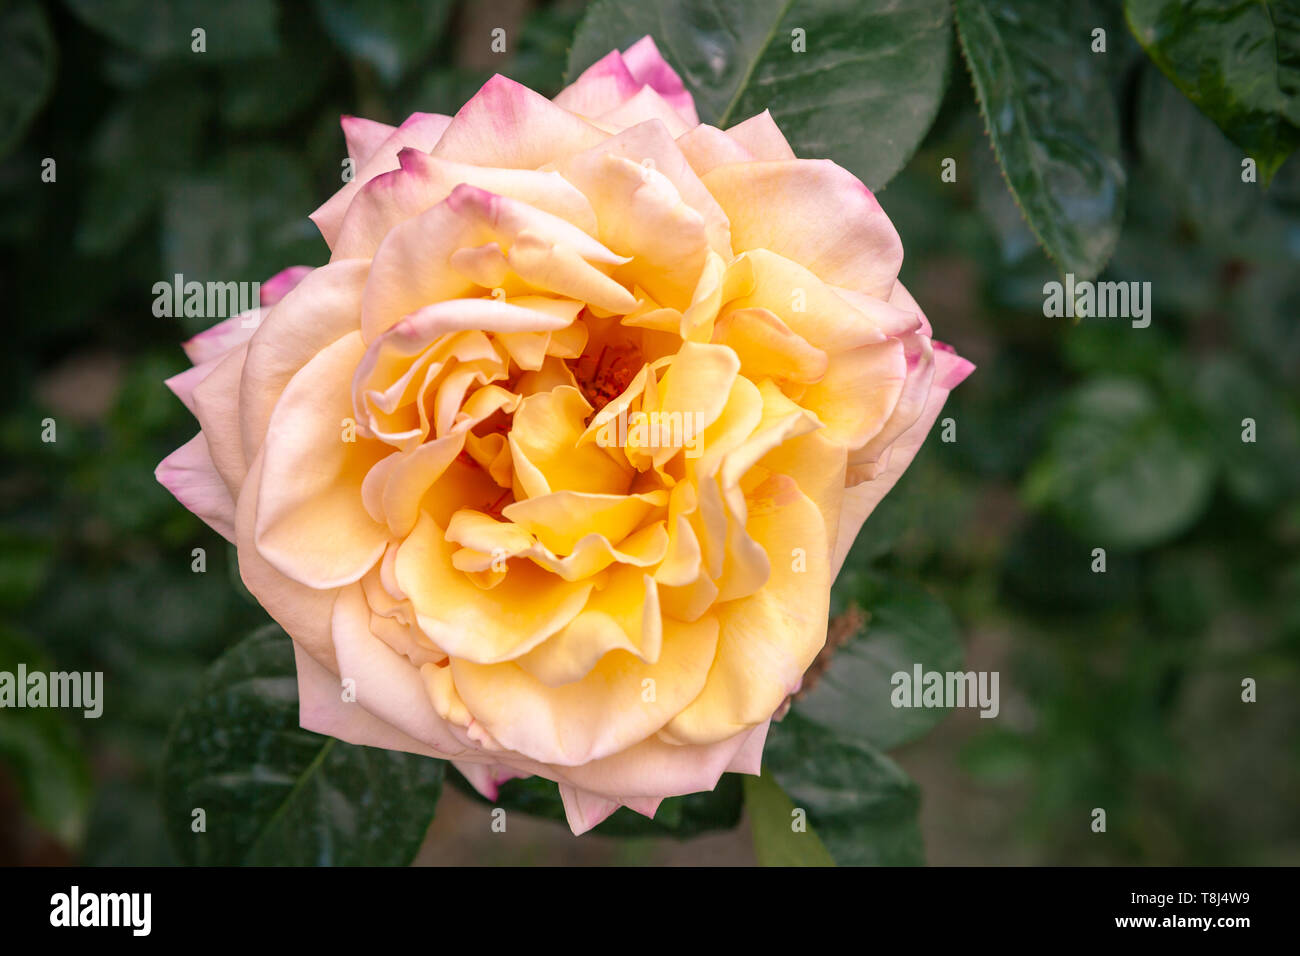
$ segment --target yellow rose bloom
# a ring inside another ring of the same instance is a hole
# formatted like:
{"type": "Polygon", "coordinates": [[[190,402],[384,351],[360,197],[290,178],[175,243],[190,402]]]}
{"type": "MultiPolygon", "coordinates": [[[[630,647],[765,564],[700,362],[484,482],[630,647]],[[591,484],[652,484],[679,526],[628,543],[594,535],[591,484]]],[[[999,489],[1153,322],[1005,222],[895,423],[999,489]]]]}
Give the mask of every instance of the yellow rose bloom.
{"type": "Polygon", "coordinates": [[[331,248],[330,263],[268,281],[260,311],[225,321],[186,345],[195,366],[169,382],[200,421],[201,433],[159,466],[159,478],[188,507],[236,544],[243,581],[296,643],[302,726],[349,741],[450,759],[487,796],[509,777],[536,774],[557,781],[574,832],[589,829],[622,804],[651,816],[662,798],[712,788],[724,771],[757,773],[768,722],[825,644],[830,586],[862,522],[908,464],[969,363],[932,339],[928,320],[897,280],[903,246],[871,192],[831,161],[797,159],[767,112],[725,131],[698,123],[690,96],[649,39],[608,55],[552,101],[496,76],[453,117],[417,113],[397,128],[345,116],[342,124],[356,175],[312,216],[331,248]]]}

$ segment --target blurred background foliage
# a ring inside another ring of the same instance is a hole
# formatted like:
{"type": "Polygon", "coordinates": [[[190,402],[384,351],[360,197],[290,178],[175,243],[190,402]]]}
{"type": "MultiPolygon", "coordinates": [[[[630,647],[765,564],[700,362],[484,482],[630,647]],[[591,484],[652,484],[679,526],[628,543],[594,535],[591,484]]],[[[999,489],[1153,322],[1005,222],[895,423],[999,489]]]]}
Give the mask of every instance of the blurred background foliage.
{"type": "MultiPolygon", "coordinates": [[[[1088,77],[1112,91],[1121,208],[1097,227],[1118,232],[1101,278],[1152,283],[1152,325],[1136,330],[1125,320],[1044,318],[1043,285],[1057,277],[1008,185],[981,118],[974,89],[999,78],[968,67],[951,39],[951,81],[922,146],[879,194],[907,249],[902,276],[944,339],[979,365],[946,406],[957,440],[932,439],[865,527],[836,591],[836,610],[865,605],[887,660],[891,634],[963,644],[967,668],[1001,671],[1001,715],[929,714],[874,738],[921,786],[920,832],[931,863],[1235,864],[1300,862],[1300,407],[1300,164],[1282,162],[1268,189],[1240,181],[1241,151],[1152,64],[1108,4],[1099,4],[1111,43],[1088,77]],[[1107,833],[1089,830],[1093,807],[1107,809],[1107,833]],[[1258,681],[1258,703],[1241,702],[1245,677],[1258,681]],[[1257,442],[1242,443],[1242,419],[1255,419],[1257,442]],[[1107,549],[1106,573],[1092,572],[1096,547],[1107,549]],[[956,159],[956,181],[939,176],[946,158],[956,159]]],[[[178,344],[206,320],[154,318],[151,286],[174,275],[260,281],[287,265],[323,263],[328,250],[305,216],[339,186],[343,112],[394,122],[416,110],[452,113],[495,71],[551,95],[559,90],[582,3],[429,0],[200,3],[9,0],[0,11],[0,242],[9,315],[0,363],[0,665],[105,672],[105,712],[97,721],[60,711],[0,711],[0,862],[173,863],[157,792],[168,729],[213,660],[266,619],[240,586],[226,543],[178,505],[152,478],[156,463],[195,432],[193,420],[160,382],[186,365],[178,344]],[[208,53],[191,55],[189,25],[208,23],[208,53]],[[508,29],[507,52],[491,52],[492,28],[508,29]],[[193,548],[206,549],[206,572],[192,572],[193,548]],[[56,419],[57,442],[41,441],[44,419],[56,419]],[[56,159],[56,181],[41,181],[44,158],[56,159]]],[[[521,827],[507,846],[489,832],[483,806],[450,787],[420,860],[443,862],[752,862],[746,826],[679,843],[615,819],[604,829],[636,839],[573,838],[554,820],[521,827]]],[[[779,735],[778,751],[817,746],[818,724],[851,719],[869,735],[871,711],[842,716],[831,676],[779,735]]],[[[879,767],[902,817],[915,812],[916,788],[891,764],[879,767]]],[[[873,655],[845,653],[829,674],[872,679],[873,655]]],[[[715,824],[735,825],[739,783],[726,779],[715,824]]],[[[912,832],[905,827],[882,861],[912,858],[912,832]]],[[[694,804],[673,808],[679,835],[694,836],[694,804]]],[[[1071,210],[1025,209],[1038,226],[1071,210]]],[[[1094,245],[1073,234],[1079,261],[1095,259],[1094,245]]],[[[514,800],[525,808],[534,795],[520,782],[514,800]]],[[[820,835],[835,850],[834,820],[820,835]]]]}

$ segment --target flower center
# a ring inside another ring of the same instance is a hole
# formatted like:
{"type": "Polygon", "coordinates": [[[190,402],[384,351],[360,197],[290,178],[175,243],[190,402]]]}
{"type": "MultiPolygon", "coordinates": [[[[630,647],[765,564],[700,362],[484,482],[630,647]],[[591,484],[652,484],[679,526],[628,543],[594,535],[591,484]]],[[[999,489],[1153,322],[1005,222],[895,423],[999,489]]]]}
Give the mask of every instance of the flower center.
{"type": "Polygon", "coordinates": [[[571,363],[571,369],[583,395],[597,412],[624,391],[643,366],[644,359],[639,347],[631,342],[627,341],[603,345],[594,350],[590,350],[571,363]]]}

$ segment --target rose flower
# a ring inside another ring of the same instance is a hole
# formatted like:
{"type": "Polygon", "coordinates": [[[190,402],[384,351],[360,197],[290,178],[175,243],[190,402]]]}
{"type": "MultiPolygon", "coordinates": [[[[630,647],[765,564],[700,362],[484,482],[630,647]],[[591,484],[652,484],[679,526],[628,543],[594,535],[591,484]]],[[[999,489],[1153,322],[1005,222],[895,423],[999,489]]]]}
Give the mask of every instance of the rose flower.
{"type": "Polygon", "coordinates": [[[302,727],[352,742],[449,759],[489,799],[506,778],[536,774],[557,781],[573,832],[588,830],[622,804],[650,816],[664,797],[712,789],[724,771],[758,773],[768,722],[825,644],[830,586],[863,521],[908,465],[969,363],[932,338],[929,321],[896,278],[903,252],[898,235],[868,188],[832,161],[798,159],[766,111],[725,131],[698,122],[691,96],[648,38],[595,64],[552,102],[499,75],[452,117],[416,113],[397,128],[349,116],[341,122],[356,175],[311,216],[332,250],[328,265],[288,270],[264,284],[261,310],[222,321],[185,345],[194,366],[167,383],[197,416],[202,431],[158,466],[158,478],[187,507],[236,545],[242,580],[295,642],[302,727]]]}

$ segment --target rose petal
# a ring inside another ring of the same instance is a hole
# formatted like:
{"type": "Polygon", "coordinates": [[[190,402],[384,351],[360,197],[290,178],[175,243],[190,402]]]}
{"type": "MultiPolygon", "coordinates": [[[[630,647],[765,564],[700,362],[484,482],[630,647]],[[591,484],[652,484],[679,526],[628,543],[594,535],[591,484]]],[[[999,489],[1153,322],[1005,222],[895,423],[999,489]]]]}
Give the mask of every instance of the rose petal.
{"type": "Polygon", "coordinates": [[[687,120],[651,86],[643,86],[634,95],[613,108],[602,113],[593,122],[604,128],[620,131],[650,120],[660,120],[674,138],[686,133],[693,124],[687,120]]]}
{"type": "Polygon", "coordinates": [[[406,734],[367,711],[358,703],[344,701],[340,678],[322,665],[295,641],[294,648],[299,698],[299,724],[304,729],[339,739],[349,743],[434,757],[443,756],[433,748],[406,734]]]}
{"type": "Polygon", "coordinates": [[[156,479],[173,494],[179,502],[229,541],[235,541],[235,502],[212,461],[204,434],[200,432],[191,440],[164,459],[155,470],[156,479]]]}
{"type": "Polygon", "coordinates": [[[196,412],[193,395],[195,389],[220,363],[224,359],[226,352],[221,355],[193,366],[169,378],[164,381],[165,386],[177,396],[192,414],[196,412]]]}
{"type": "Polygon", "coordinates": [[[503,764],[479,763],[453,759],[452,764],[480,794],[489,800],[494,801],[498,798],[500,785],[512,779],[531,776],[532,775],[503,764]]]}
{"type": "Polygon", "coordinates": [[[837,575],[862,525],[877,505],[894,485],[913,459],[941,411],[950,390],[962,381],[974,368],[973,364],[935,342],[935,377],[923,410],[917,420],[891,447],[887,466],[874,478],[846,490],[841,515],[841,519],[831,564],[832,578],[837,575]]]}
{"type": "Polygon", "coordinates": [[[692,128],[676,138],[677,144],[697,175],[702,176],[713,168],[730,164],[751,162],[756,158],[739,142],[718,128],[704,124],[692,128]]]}
{"type": "Polygon", "coordinates": [[[256,545],[261,554],[282,573],[310,587],[326,589],[357,581],[381,556],[387,541],[387,529],[369,516],[363,506],[361,484],[367,471],[386,453],[381,444],[354,434],[355,440],[347,440],[347,429],[353,413],[349,386],[352,375],[365,350],[359,332],[350,332],[321,351],[290,380],[276,405],[267,430],[256,523],[256,545]]]}
{"type": "Polygon", "coordinates": [[[348,154],[358,168],[364,165],[397,130],[393,126],[364,118],[350,115],[343,115],[340,119],[340,125],[344,133],[348,154]]]}
{"type": "Polygon", "coordinates": [[[726,130],[727,135],[744,147],[755,159],[772,161],[795,160],[795,154],[768,111],[768,109],[726,130]]]}
{"type": "MultiPolygon", "coordinates": [[[[600,223],[599,240],[612,251],[631,260],[615,273],[623,282],[644,288],[660,305],[682,310],[689,306],[711,242],[704,216],[685,201],[671,180],[652,166],[608,152],[586,152],[562,164],[560,171],[589,197],[600,223]]],[[[665,132],[660,141],[662,146],[677,151],[665,132]]],[[[684,160],[680,160],[679,172],[689,172],[684,160]]],[[[720,222],[721,209],[713,205],[720,222]]],[[[708,194],[700,183],[701,196],[708,194]]]]}
{"type": "Polygon", "coordinates": [[[444,532],[426,512],[398,549],[395,568],[398,585],[410,599],[422,629],[441,648],[454,657],[486,664],[508,661],[525,653],[569,623],[582,609],[593,587],[592,582],[567,582],[527,561],[514,561],[501,583],[484,591],[452,563],[457,545],[447,540],[444,532]]]}
{"type": "Polygon", "coordinates": [[[589,148],[606,138],[606,134],[579,117],[518,83],[500,75],[494,75],[456,114],[432,153],[435,157],[478,165],[525,169],[537,169],[568,154],[589,148]]]}
{"type": "Polygon", "coordinates": [[[239,397],[239,385],[247,349],[246,343],[229,352],[195,387],[191,395],[194,414],[199,421],[215,466],[233,496],[237,495],[247,473],[247,463],[243,447],[238,413],[239,397]]]}
{"type": "Polygon", "coordinates": [[[275,305],[309,273],[314,269],[310,266],[301,265],[289,267],[283,270],[261,283],[260,298],[261,305],[265,308],[275,305]]]}
{"type": "Polygon", "coordinates": [[[310,216],[329,246],[333,248],[341,225],[348,208],[360,189],[377,175],[399,167],[398,153],[408,147],[428,151],[437,144],[452,121],[450,117],[437,114],[415,113],[392,132],[364,162],[357,161],[351,179],[310,216]]]}
{"type": "Polygon", "coordinates": [[[692,95],[686,90],[680,77],[661,55],[652,37],[647,35],[626,49],[621,57],[636,81],[647,85],[663,97],[689,126],[697,125],[699,121],[692,95]]]}
{"type": "Polygon", "coordinates": [[[739,773],[758,776],[761,772],[761,759],[767,734],[770,727],[770,721],[765,721],[746,736],[741,748],[734,756],[726,768],[726,772],[739,773]]]}
{"type": "Polygon", "coordinates": [[[690,625],[664,618],[662,648],[657,661],[651,664],[623,651],[603,656],[582,679],[556,687],[548,686],[514,662],[483,666],[453,655],[449,664],[458,692],[476,718],[503,746],[547,764],[574,768],[619,753],[658,731],[670,718],[701,693],[717,646],[717,621],[708,616],[690,625]]]}
{"type": "Polygon", "coordinates": [[[705,689],[663,729],[665,738],[683,743],[710,744],[725,740],[768,719],[814,659],[825,642],[830,581],[827,544],[822,517],[810,500],[792,484],[778,501],[752,502],[747,531],[771,554],[771,576],[760,590],[748,597],[722,604],[715,610],[721,626],[716,657],[705,689]]]}
{"type": "Polygon", "coordinates": [[[728,214],[735,250],[767,249],[801,264],[826,281],[885,300],[893,288],[903,254],[898,234],[871,192],[856,177],[835,163],[824,160],[792,160],[781,162],[759,162],[719,166],[705,173],[702,179],[728,214]]]}
{"type": "Polygon", "coordinates": [[[596,230],[596,216],[584,196],[556,172],[475,166],[432,157],[426,153],[408,148],[399,153],[400,168],[378,175],[362,187],[345,214],[333,250],[333,258],[371,258],[392,228],[445,200],[458,185],[464,183],[513,199],[567,221],[590,234],[596,230]]]}
{"type": "Polygon", "coordinates": [[[262,455],[260,451],[250,466],[249,476],[238,498],[235,522],[235,541],[241,579],[271,617],[308,653],[323,666],[337,674],[337,665],[330,628],[330,621],[336,590],[320,590],[307,587],[283,575],[258,553],[254,543],[254,529],[262,467],[262,455]]]}
{"type": "Polygon", "coordinates": [[[560,783],[559,791],[564,807],[567,821],[574,835],[581,835],[602,822],[621,806],[616,800],[612,800],[560,783]]]}
{"type": "Polygon", "coordinates": [[[311,271],[271,311],[250,342],[239,385],[239,417],[244,455],[251,460],[261,446],[276,403],[292,377],[319,352],[349,332],[359,328],[362,292],[369,267],[367,260],[340,260],[311,271]]]}
{"type": "Polygon", "coordinates": [[[684,745],[668,743],[658,737],[651,737],[616,754],[578,766],[555,768],[547,776],[559,776],[564,783],[613,800],[625,800],[631,797],[664,798],[714,789],[721,776],[752,735],[766,733],[766,718],[762,725],[745,731],[720,742],[706,745],[684,745]]]}
{"type": "Polygon", "coordinates": [[[192,364],[196,366],[221,358],[249,339],[260,325],[264,309],[255,309],[225,319],[187,340],[182,347],[192,364]]]}
{"type": "Polygon", "coordinates": [[[594,669],[601,660],[614,651],[625,652],[645,663],[652,664],[658,661],[662,648],[663,624],[654,580],[638,568],[621,565],[612,569],[609,583],[601,590],[592,594],[582,612],[562,630],[517,659],[517,663],[530,675],[549,687],[558,687],[579,681],[594,669]]]}
{"type": "Polygon", "coordinates": [[[370,610],[359,583],[340,589],[333,609],[332,634],[342,680],[350,680],[356,696],[355,706],[364,709],[389,726],[418,741],[442,757],[460,756],[468,747],[436,712],[429,698],[419,670],[371,633],[369,626],[370,610]]]}
{"type": "Polygon", "coordinates": [[[897,406],[908,375],[908,361],[903,344],[895,339],[866,345],[831,356],[825,375],[805,390],[799,403],[816,414],[826,427],[829,435],[849,448],[859,448],[880,432],[897,406]]]}
{"type": "Polygon", "coordinates": [[[634,470],[595,444],[578,445],[592,408],[576,388],[562,386],[549,391],[526,396],[516,411],[508,440],[518,484],[528,498],[538,498],[560,490],[605,495],[622,495],[628,492],[634,470]]]}
{"type": "Polygon", "coordinates": [[[558,106],[585,117],[597,116],[614,108],[635,94],[645,84],[637,81],[629,70],[621,54],[615,49],[586,69],[574,82],[556,95],[553,102],[558,106]]]}

